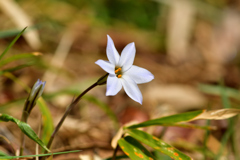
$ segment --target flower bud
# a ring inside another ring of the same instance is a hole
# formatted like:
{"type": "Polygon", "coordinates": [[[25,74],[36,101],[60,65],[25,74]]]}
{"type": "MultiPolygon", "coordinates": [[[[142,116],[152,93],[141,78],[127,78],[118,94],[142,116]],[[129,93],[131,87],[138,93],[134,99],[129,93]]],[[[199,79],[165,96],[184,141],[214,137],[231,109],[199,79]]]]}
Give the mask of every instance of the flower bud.
{"type": "Polygon", "coordinates": [[[42,81],[38,79],[38,81],[33,85],[35,86],[33,86],[28,99],[29,101],[33,101],[33,100],[37,101],[38,98],[42,95],[46,82],[47,81],[43,82],[42,81]]]}
{"type": "Polygon", "coordinates": [[[31,114],[30,113],[32,109],[35,105],[37,101],[41,96],[43,92],[46,82],[42,82],[42,81],[38,79],[38,80],[34,85],[32,88],[32,89],[27,100],[26,101],[24,109],[24,113],[25,111],[27,114],[31,114]]]}

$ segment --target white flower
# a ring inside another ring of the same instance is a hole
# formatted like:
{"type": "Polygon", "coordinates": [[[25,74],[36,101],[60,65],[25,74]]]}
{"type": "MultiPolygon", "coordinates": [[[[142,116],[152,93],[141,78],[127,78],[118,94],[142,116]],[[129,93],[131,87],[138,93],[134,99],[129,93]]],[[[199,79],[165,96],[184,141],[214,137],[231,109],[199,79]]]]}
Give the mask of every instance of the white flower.
{"type": "Polygon", "coordinates": [[[107,79],[107,87],[106,96],[113,96],[117,94],[121,89],[123,87],[128,96],[134,100],[142,104],[142,95],[137,85],[137,84],[146,83],[154,79],[154,77],[152,73],[145,69],[137,66],[133,65],[133,63],[135,56],[136,51],[134,42],[131,43],[126,46],[123,50],[120,56],[116,49],[112,40],[110,36],[107,35],[108,39],[107,46],[106,50],[109,61],[99,60],[95,62],[98,65],[104,70],[109,73],[109,75],[107,79]]]}

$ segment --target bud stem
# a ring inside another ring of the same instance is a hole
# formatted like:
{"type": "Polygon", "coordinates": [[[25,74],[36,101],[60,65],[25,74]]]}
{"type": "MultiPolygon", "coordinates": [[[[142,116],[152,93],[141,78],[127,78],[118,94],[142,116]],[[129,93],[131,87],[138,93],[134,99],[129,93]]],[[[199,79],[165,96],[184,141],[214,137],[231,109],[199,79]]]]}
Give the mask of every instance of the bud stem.
{"type": "MultiPolygon", "coordinates": [[[[38,80],[34,85],[31,90],[27,99],[24,105],[24,107],[22,113],[21,121],[27,123],[28,117],[30,115],[31,111],[36,104],[37,101],[40,96],[41,96],[46,82],[43,82],[38,79],[38,80]]],[[[20,150],[20,154],[18,155],[22,156],[23,154],[25,143],[25,136],[23,132],[21,132],[21,139],[20,150]]]]}
{"type": "MultiPolygon", "coordinates": [[[[70,112],[73,108],[80,100],[86,93],[95,87],[99,85],[105,84],[106,82],[106,77],[109,75],[107,74],[103,76],[98,80],[98,81],[93,84],[80,94],[69,106],[65,112],[61,119],[58,123],[50,138],[49,142],[48,140],[47,148],[49,148],[50,150],[51,145],[56,134],[59,130],[65,119],[70,112]]],[[[44,157],[40,158],[44,160],[46,158],[44,157]]]]}
{"type": "Polygon", "coordinates": [[[67,116],[73,108],[80,100],[85,94],[93,88],[97,86],[99,84],[95,83],[92,85],[79,95],[70,105],[67,109],[59,122],[56,127],[51,136],[49,141],[47,145],[47,148],[50,148],[53,140],[56,134],[60,128],[64,121],[67,116]]]}

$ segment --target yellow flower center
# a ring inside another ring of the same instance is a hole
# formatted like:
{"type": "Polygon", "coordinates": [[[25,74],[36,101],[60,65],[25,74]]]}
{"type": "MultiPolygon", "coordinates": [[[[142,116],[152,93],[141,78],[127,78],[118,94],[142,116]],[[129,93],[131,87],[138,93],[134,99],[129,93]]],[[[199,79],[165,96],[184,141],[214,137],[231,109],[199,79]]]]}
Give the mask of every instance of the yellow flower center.
{"type": "Polygon", "coordinates": [[[121,69],[122,71],[121,67],[116,67],[115,69],[115,73],[118,78],[121,78],[122,76],[122,74],[121,69]]]}

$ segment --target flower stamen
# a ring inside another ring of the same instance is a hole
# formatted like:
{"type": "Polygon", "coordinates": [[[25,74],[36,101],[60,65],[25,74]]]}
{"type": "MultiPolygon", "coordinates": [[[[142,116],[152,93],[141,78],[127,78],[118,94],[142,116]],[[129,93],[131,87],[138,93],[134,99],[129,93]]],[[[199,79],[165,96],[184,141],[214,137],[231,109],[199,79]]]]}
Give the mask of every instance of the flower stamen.
{"type": "Polygon", "coordinates": [[[122,76],[122,72],[121,71],[122,69],[120,67],[115,69],[115,73],[118,78],[121,78],[122,76]]]}
{"type": "Polygon", "coordinates": [[[121,71],[121,68],[119,68],[115,70],[115,72],[116,74],[121,71]]]}

